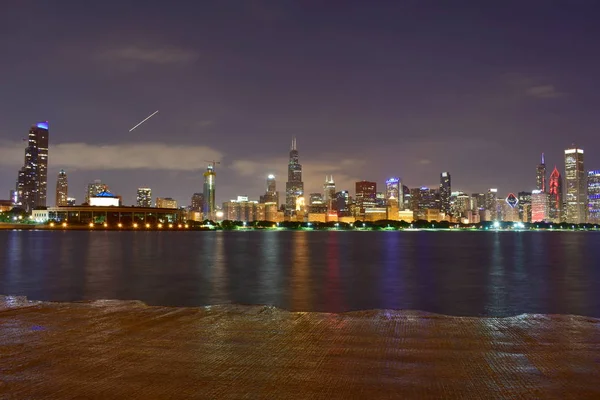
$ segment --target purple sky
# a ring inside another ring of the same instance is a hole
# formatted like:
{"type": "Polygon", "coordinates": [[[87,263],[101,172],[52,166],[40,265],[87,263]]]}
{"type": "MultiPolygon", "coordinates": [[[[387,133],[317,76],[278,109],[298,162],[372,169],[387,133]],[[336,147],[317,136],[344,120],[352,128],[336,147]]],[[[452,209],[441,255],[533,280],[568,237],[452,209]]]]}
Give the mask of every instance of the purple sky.
{"type": "Polygon", "coordinates": [[[151,186],[154,196],[173,197],[186,206],[193,192],[202,191],[202,175],[208,159],[222,160],[217,169],[217,199],[219,203],[244,193],[254,199],[264,192],[267,173],[278,174],[278,189],[283,192],[288,149],[293,136],[297,137],[307,193],[321,190],[325,175],[333,175],[339,189],[354,189],[354,180],[376,180],[381,186],[388,176],[399,176],[408,187],[438,185],[441,170],[452,173],[453,188],[474,192],[497,186],[500,194],[533,189],[539,154],[544,150],[549,172],[555,165],[564,170],[562,150],[574,141],[586,151],[586,169],[600,169],[599,99],[600,44],[599,3],[595,1],[376,1],[204,1],[192,2],[146,1],[54,2],[7,0],[0,14],[0,198],[7,198],[23,159],[23,141],[30,125],[40,120],[50,120],[49,204],[54,204],[55,177],[61,167],[68,172],[70,195],[82,201],[87,183],[100,178],[131,204],[138,186],[151,186]],[[161,112],[133,132],[127,130],[157,109],[161,112]]]}

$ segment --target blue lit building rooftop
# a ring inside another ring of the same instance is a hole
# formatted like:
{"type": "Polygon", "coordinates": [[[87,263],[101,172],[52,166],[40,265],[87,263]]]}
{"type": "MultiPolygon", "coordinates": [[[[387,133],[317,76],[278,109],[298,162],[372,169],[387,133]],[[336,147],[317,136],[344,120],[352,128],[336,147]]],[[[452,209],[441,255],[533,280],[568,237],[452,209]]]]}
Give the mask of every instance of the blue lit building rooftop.
{"type": "Polygon", "coordinates": [[[104,191],[99,193],[92,197],[102,197],[110,198],[114,198],[118,197],[108,191],[104,191]]]}
{"type": "Polygon", "coordinates": [[[40,122],[36,124],[37,128],[39,128],[47,130],[49,129],[48,122],[49,121],[44,121],[46,122],[40,122]]]}

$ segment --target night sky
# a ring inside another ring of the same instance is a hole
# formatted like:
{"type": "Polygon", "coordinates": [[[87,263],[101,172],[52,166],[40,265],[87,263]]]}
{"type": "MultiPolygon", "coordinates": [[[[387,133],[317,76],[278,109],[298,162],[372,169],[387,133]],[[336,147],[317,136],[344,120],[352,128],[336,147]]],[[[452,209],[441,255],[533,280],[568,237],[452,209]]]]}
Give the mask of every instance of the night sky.
{"type": "Polygon", "coordinates": [[[354,180],[376,180],[381,187],[388,176],[400,176],[409,187],[438,185],[441,170],[452,173],[453,188],[475,193],[496,186],[501,194],[535,188],[535,167],[543,150],[550,171],[555,164],[564,171],[563,149],[574,142],[586,150],[586,169],[600,169],[600,85],[600,30],[598,1],[364,1],[56,1],[4,0],[0,14],[0,198],[8,198],[23,160],[24,142],[29,126],[38,121],[50,121],[49,205],[54,205],[55,178],[60,168],[67,170],[70,195],[83,202],[86,183],[100,178],[129,205],[135,201],[136,187],[151,186],[154,197],[173,197],[186,206],[193,192],[201,192],[206,160],[217,159],[217,203],[245,194],[256,200],[265,190],[267,173],[276,173],[280,193],[285,189],[287,155],[292,138],[296,135],[307,193],[321,191],[325,175],[333,175],[339,189],[354,191],[354,180]],[[156,110],[161,112],[134,131],[127,130],[156,110]]]}

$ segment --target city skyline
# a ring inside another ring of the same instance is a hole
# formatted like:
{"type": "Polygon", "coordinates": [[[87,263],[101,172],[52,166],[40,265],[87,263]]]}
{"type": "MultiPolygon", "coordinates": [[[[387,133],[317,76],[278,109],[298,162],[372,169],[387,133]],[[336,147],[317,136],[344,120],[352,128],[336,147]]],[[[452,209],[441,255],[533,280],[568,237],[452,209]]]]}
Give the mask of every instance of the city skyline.
{"type": "MultiPolygon", "coordinates": [[[[497,187],[502,194],[533,189],[530,171],[544,151],[549,171],[556,164],[562,172],[562,151],[573,142],[587,150],[586,164],[591,170],[600,164],[597,112],[600,101],[593,87],[600,61],[588,56],[598,39],[595,4],[549,4],[541,7],[516,1],[482,7],[383,2],[377,7],[350,1],[343,5],[261,2],[230,7],[223,4],[189,4],[170,9],[168,19],[160,2],[148,1],[142,18],[136,5],[121,5],[117,14],[110,6],[97,10],[70,4],[47,5],[22,2],[6,5],[1,20],[5,36],[19,39],[5,42],[0,74],[10,77],[0,94],[7,116],[0,121],[0,198],[7,198],[17,169],[23,164],[21,140],[33,121],[50,120],[52,153],[47,176],[55,178],[61,168],[68,172],[70,193],[80,201],[88,183],[101,178],[129,204],[135,203],[136,187],[151,186],[156,197],[173,197],[181,204],[187,204],[192,193],[201,191],[205,160],[219,160],[217,204],[242,194],[255,198],[263,194],[264,178],[271,172],[278,177],[282,194],[288,158],[281,151],[294,136],[301,147],[305,193],[320,191],[324,175],[334,175],[338,190],[351,190],[357,180],[375,181],[382,188],[388,176],[399,176],[408,187],[438,186],[440,171],[452,172],[452,186],[470,193],[497,187]],[[31,15],[42,15],[53,28],[41,33],[31,15]],[[130,133],[129,128],[159,108],[161,112],[130,133]],[[233,33],[243,26],[246,44],[239,47],[239,35],[233,33]],[[31,62],[32,53],[45,62],[31,62]],[[184,34],[178,29],[181,25],[191,28],[184,34]]],[[[55,203],[52,189],[46,203],[55,203]]]]}

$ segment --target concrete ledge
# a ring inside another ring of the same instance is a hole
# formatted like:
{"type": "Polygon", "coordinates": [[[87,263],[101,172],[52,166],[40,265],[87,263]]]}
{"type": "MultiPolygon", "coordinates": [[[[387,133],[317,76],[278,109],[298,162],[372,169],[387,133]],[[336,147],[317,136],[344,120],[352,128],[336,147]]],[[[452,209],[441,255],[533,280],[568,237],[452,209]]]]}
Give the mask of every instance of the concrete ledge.
{"type": "Polygon", "coordinates": [[[267,307],[222,306],[199,308],[149,307],[137,302],[107,302],[60,304],[7,301],[0,309],[0,398],[31,398],[60,399],[84,398],[131,399],[196,398],[200,399],[269,398],[279,399],[480,398],[600,398],[600,388],[597,384],[600,368],[598,361],[600,324],[598,320],[583,317],[530,315],[508,318],[459,318],[413,312],[372,311],[341,314],[293,313],[267,307]]]}

